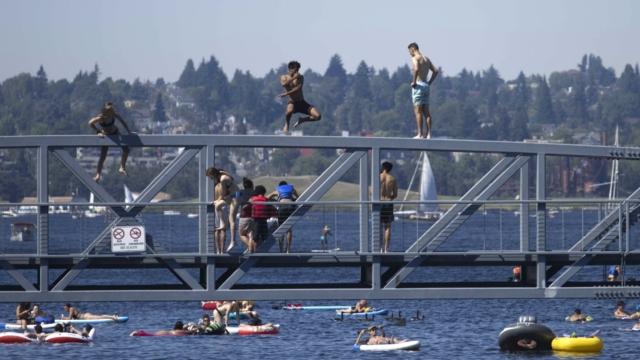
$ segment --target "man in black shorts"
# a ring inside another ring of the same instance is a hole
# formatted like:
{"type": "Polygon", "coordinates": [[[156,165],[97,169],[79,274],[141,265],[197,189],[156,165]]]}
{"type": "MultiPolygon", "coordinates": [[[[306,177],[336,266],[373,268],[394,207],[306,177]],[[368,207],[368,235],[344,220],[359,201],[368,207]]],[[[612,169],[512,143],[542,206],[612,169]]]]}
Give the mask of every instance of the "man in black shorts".
{"type": "Polygon", "coordinates": [[[287,96],[289,97],[289,102],[286,111],[286,123],[283,130],[285,134],[289,134],[289,126],[291,117],[295,113],[301,113],[310,116],[304,117],[299,119],[294,126],[294,128],[305,122],[312,121],[317,121],[321,119],[321,115],[315,107],[304,100],[302,88],[304,83],[304,78],[299,72],[301,64],[296,61],[291,61],[288,65],[289,74],[283,75],[281,77],[281,84],[284,88],[286,92],[279,95],[280,98],[287,96]]]}
{"type": "MultiPolygon", "coordinates": [[[[385,201],[392,201],[398,196],[398,189],[396,180],[390,173],[393,167],[393,165],[389,162],[385,162],[381,164],[380,185],[380,200],[385,201]]],[[[393,204],[381,204],[380,216],[381,236],[384,236],[384,244],[381,244],[381,252],[388,252],[389,248],[391,231],[391,223],[394,219],[394,211],[393,204]]]]}

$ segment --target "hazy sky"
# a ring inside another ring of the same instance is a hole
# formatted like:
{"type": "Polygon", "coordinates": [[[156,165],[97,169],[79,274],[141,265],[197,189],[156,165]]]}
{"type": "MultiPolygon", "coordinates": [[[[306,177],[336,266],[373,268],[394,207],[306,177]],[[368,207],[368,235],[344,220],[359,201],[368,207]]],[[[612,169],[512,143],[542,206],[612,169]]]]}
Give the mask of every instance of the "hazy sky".
{"type": "Polygon", "coordinates": [[[378,69],[386,67],[391,71],[411,61],[406,49],[410,42],[416,41],[427,56],[448,75],[457,74],[465,67],[476,72],[493,64],[505,79],[514,79],[519,72],[544,74],[574,68],[586,52],[602,56],[605,66],[613,66],[618,76],[626,64],[640,62],[640,1],[560,1],[484,0],[480,1],[374,0],[363,1],[349,0],[292,1],[242,0],[211,1],[205,0],[155,1],[137,0],[83,1],[51,0],[1,0],[0,9],[0,81],[24,72],[35,73],[42,63],[50,79],[72,78],[81,70],[91,70],[97,62],[104,78],[142,79],[176,81],[190,57],[196,64],[214,54],[229,77],[238,68],[260,77],[284,62],[295,59],[302,63],[303,71],[310,68],[323,74],[333,53],[341,55],[347,72],[353,73],[361,60],[378,69]]]}

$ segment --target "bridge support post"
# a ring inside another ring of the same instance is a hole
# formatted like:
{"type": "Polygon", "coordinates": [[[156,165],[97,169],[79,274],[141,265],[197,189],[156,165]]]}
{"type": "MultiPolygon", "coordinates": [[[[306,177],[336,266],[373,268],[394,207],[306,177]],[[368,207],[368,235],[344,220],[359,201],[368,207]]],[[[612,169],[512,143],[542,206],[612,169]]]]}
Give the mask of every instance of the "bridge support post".
{"type": "MultiPolygon", "coordinates": [[[[372,157],[371,168],[371,195],[372,201],[380,201],[380,148],[373,148],[371,153],[372,157]]],[[[379,252],[381,249],[381,243],[380,214],[381,204],[375,202],[372,206],[372,223],[371,221],[372,231],[371,252],[379,252]]]]}
{"type": "MultiPolygon", "coordinates": [[[[48,177],[49,179],[48,167],[49,151],[48,146],[40,146],[37,150],[37,201],[40,203],[48,203],[48,177]]],[[[38,206],[37,233],[37,255],[48,255],[49,230],[49,226],[48,206],[38,206]]],[[[49,292],[49,282],[48,259],[41,259],[38,271],[38,282],[40,292],[49,292]]]]}
{"type": "MultiPolygon", "coordinates": [[[[359,161],[360,171],[359,179],[360,177],[359,200],[362,201],[368,201],[369,197],[369,160],[366,152],[359,161]]],[[[369,226],[369,204],[361,204],[359,212],[360,220],[360,252],[368,252],[369,226]]]]}
{"type": "MultiPolygon", "coordinates": [[[[541,252],[546,251],[546,203],[540,201],[546,200],[546,157],[544,153],[539,153],[537,157],[537,169],[536,174],[537,178],[536,183],[536,199],[539,201],[536,205],[536,212],[537,216],[536,220],[537,226],[537,230],[536,251],[541,252]]],[[[546,288],[546,262],[544,256],[539,255],[537,265],[537,288],[546,288]]]]}
{"type": "MultiPolygon", "coordinates": [[[[520,203],[520,251],[529,251],[529,203],[520,203]]],[[[529,200],[529,161],[525,165],[520,168],[520,200],[523,201],[529,200]]]]}

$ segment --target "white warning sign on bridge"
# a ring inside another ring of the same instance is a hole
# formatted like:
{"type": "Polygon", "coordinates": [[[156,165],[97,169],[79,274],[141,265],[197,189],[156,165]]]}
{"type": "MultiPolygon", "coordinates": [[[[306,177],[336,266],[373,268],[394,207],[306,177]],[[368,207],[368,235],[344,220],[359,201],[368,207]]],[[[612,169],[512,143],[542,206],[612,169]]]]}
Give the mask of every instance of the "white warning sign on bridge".
{"type": "Polygon", "coordinates": [[[121,253],[142,252],[146,252],[145,237],[145,226],[117,226],[112,228],[111,235],[111,249],[113,253],[121,253]]]}

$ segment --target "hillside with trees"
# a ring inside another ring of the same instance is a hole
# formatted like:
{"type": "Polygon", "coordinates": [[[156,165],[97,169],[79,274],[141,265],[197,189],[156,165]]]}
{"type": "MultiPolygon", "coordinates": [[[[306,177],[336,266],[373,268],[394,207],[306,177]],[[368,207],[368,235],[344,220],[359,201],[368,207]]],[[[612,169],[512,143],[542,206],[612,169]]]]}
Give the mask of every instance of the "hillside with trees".
{"type": "MultiPolygon", "coordinates": [[[[197,64],[188,60],[178,80],[171,85],[160,78],[154,82],[117,80],[102,75],[97,64],[91,72],[80,72],[71,80],[50,81],[42,65],[35,74],[21,73],[0,83],[0,136],[68,134],[93,134],[86,122],[98,113],[106,100],[115,102],[118,111],[135,131],[153,134],[181,127],[185,133],[273,134],[283,128],[286,100],[277,97],[282,91],[279,81],[280,75],[287,72],[285,63],[261,77],[237,69],[229,79],[215,57],[211,56],[197,64]]],[[[434,136],[466,139],[520,141],[531,138],[560,140],[571,143],[579,142],[575,134],[609,134],[607,143],[612,144],[615,127],[620,127],[623,146],[640,146],[637,124],[640,118],[640,72],[637,65],[628,64],[618,77],[597,55],[584,56],[574,69],[557,71],[546,75],[520,73],[514,80],[503,79],[498,69],[492,67],[475,73],[464,69],[457,74],[448,74],[443,63],[438,77],[431,89],[431,111],[434,123],[434,136]]],[[[305,98],[322,112],[323,120],[303,125],[304,135],[322,135],[341,136],[344,130],[352,136],[360,135],[410,137],[415,135],[415,124],[410,93],[411,69],[406,65],[394,69],[375,69],[362,60],[354,73],[347,73],[338,54],[330,59],[326,70],[322,73],[303,67],[305,98]]],[[[318,175],[337,155],[332,151],[316,151],[308,157],[294,149],[276,150],[261,160],[257,159],[253,149],[222,150],[216,164],[234,171],[240,165],[248,176],[273,175],[318,175]]],[[[460,195],[496,161],[495,157],[477,155],[454,158],[449,154],[431,154],[431,160],[440,194],[460,195]]],[[[15,201],[35,194],[35,166],[28,152],[0,150],[3,160],[0,166],[0,199],[15,201]]],[[[52,165],[51,194],[69,195],[75,187],[62,165],[52,165]]],[[[390,153],[391,159],[397,162],[396,174],[402,188],[408,185],[417,155],[390,153]]],[[[640,172],[640,167],[630,162],[622,162],[621,188],[623,192],[637,188],[634,175],[640,172]]],[[[143,186],[159,168],[141,169],[132,168],[130,181],[143,186]]],[[[181,184],[167,190],[177,199],[194,198],[197,186],[181,184]]],[[[109,174],[103,183],[112,193],[121,194],[123,180],[109,174]]],[[[195,164],[189,164],[181,177],[191,178],[197,173],[195,164]]],[[[133,149],[132,156],[147,156],[150,149],[133,149]]],[[[358,174],[354,171],[342,180],[356,181],[358,174]]],[[[561,159],[550,159],[550,172],[561,159]]]]}

